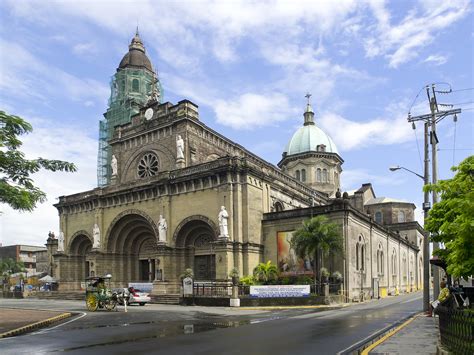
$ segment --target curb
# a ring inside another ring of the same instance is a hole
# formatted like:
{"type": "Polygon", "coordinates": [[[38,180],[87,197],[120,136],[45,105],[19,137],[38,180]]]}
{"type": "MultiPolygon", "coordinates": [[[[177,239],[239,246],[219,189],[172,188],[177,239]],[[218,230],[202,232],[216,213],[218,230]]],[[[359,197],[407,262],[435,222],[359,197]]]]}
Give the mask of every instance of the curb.
{"type": "Polygon", "coordinates": [[[332,310],[344,308],[349,307],[348,305],[339,305],[335,306],[321,305],[304,305],[300,306],[259,306],[251,307],[245,306],[236,308],[236,310],[278,310],[299,309],[317,309],[332,310]]]}
{"type": "Polygon", "coordinates": [[[72,316],[72,313],[62,313],[60,315],[46,319],[45,320],[34,323],[18,328],[0,334],[0,338],[4,338],[16,336],[33,330],[38,328],[43,327],[55,322],[60,321],[67,318],[72,316]]]}
{"type": "Polygon", "coordinates": [[[376,340],[362,351],[361,354],[364,355],[368,355],[371,350],[372,350],[381,344],[394,335],[409,324],[416,318],[421,314],[417,314],[417,315],[411,317],[404,322],[400,325],[399,324],[396,328],[392,328],[378,339],[379,340],[376,340]]]}

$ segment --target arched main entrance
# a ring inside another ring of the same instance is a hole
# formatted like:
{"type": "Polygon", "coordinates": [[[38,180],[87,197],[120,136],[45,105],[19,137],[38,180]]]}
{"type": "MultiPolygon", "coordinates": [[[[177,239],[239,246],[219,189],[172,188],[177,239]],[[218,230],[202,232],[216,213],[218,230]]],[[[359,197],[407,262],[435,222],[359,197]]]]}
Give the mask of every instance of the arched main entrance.
{"type": "Polygon", "coordinates": [[[74,271],[74,280],[83,281],[86,277],[91,276],[90,271],[93,266],[89,260],[87,260],[87,257],[90,252],[92,248],[92,242],[86,231],[79,231],[72,236],[69,248],[69,256],[72,261],[74,265],[73,269],[74,271]]]}
{"type": "Polygon", "coordinates": [[[214,245],[213,243],[216,239],[217,235],[217,228],[213,222],[204,216],[195,216],[187,218],[178,227],[175,234],[176,244],[176,248],[184,248],[185,252],[185,268],[189,267],[193,269],[195,281],[204,281],[215,280],[216,276],[216,265],[214,245]]]}
{"type": "Polygon", "coordinates": [[[130,282],[152,282],[155,278],[156,235],[156,227],[151,219],[143,213],[139,212],[127,212],[118,216],[112,223],[107,235],[107,251],[110,258],[111,269],[114,281],[123,284],[130,282]]]}

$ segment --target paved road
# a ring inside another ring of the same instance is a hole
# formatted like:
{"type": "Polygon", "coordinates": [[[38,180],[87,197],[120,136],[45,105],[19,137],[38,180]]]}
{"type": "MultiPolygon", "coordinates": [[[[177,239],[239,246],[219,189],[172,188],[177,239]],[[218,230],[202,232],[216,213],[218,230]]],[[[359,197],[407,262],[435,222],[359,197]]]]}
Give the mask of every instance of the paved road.
{"type": "MultiPolygon", "coordinates": [[[[145,353],[152,352],[168,354],[266,354],[336,354],[400,320],[420,311],[422,304],[422,294],[418,292],[413,294],[383,299],[336,310],[296,309],[273,311],[252,311],[225,308],[185,307],[158,305],[148,305],[144,307],[132,307],[128,313],[118,312],[106,312],[84,313],[71,322],[34,333],[15,338],[0,340],[1,354],[37,353],[64,351],[75,353],[99,354],[112,353],[116,354],[136,352],[145,353]]],[[[69,310],[82,310],[83,304],[72,301],[51,301],[47,304],[35,302],[12,300],[8,302],[0,301],[0,306],[11,307],[10,302],[17,302],[18,307],[45,308],[49,306],[69,310]]]]}

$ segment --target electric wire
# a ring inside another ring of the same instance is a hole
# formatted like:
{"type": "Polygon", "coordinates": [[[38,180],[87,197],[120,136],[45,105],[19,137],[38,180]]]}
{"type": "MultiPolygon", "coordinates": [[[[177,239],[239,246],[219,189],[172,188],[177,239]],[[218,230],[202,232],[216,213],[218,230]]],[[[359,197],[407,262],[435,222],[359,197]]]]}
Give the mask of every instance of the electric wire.
{"type": "Polygon", "coordinates": [[[423,169],[423,165],[421,155],[419,144],[418,137],[416,131],[416,127],[413,131],[415,136],[417,149],[418,151],[419,161],[420,165],[420,169],[423,169]]]}
{"type": "Polygon", "coordinates": [[[455,160],[456,146],[456,139],[457,123],[457,119],[455,119],[454,122],[454,130],[453,147],[453,157],[452,166],[456,165],[455,164],[455,160]]]}
{"type": "Polygon", "coordinates": [[[474,88],[464,88],[462,89],[453,90],[450,92],[458,92],[465,91],[474,90],[474,88]]]}

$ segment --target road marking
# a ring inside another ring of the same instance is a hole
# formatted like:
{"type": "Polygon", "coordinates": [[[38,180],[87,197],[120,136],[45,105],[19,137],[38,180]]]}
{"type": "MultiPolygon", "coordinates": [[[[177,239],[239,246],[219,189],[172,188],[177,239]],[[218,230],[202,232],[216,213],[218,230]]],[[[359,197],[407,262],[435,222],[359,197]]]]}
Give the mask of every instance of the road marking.
{"type": "Polygon", "coordinates": [[[61,314],[53,317],[40,321],[30,324],[8,331],[4,333],[0,334],[0,338],[6,338],[18,335],[35,329],[39,327],[46,326],[54,322],[62,320],[71,316],[73,314],[69,313],[63,313],[61,314]]]}
{"type": "Polygon", "coordinates": [[[88,314],[84,312],[79,312],[82,314],[76,318],[73,319],[66,322],[62,323],[58,325],[44,330],[32,333],[31,335],[36,334],[40,334],[48,332],[52,330],[60,327],[70,323],[78,320],[86,316],[88,314]]]}
{"type": "Polygon", "coordinates": [[[422,296],[409,300],[401,302],[401,304],[403,304],[419,300],[420,299],[422,299],[422,296]]]}
{"type": "Polygon", "coordinates": [[[420,315],[416,315],[411,318],[396,328],[391,332],[390,332],[378,340],[362,351],[361,355],[368,355],[370,351],[391,337],[403,328],[412,322],[415,318],[419,316],[420,315]]]}

